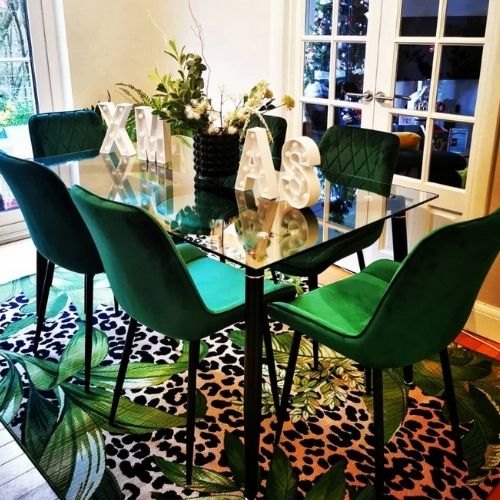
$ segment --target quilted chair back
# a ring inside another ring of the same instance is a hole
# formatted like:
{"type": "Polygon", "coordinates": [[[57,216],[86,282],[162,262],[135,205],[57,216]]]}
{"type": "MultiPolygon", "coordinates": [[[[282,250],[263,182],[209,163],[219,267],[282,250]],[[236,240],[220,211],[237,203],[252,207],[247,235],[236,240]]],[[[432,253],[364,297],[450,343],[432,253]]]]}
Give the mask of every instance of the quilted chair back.
{"type": "Polygon", "coordinates": [[[0,154],[0,173],[4,178],[9,186],[20,208],[29,230],[30,235],[39,253],[47,259],[57,265],[78,273],[87,274],[96,274],[104,271],[101,261],[91,236],[83,220],[71,199],[67,188],[61,179],[52,171],[48,168],[27,160],[18,159],[4,154],[0,154]]]}
{"type": "Polygon", "coordinates": [[[78,110],[37,114],[30,117],[28,124],[34,158],[39,158],[90,150],[99,151],[106,132],[106,128],[98,114],[91,110],[78,110]]]}
{"type": "Polygon", "coordinates": [[[390,189],[399,153],[399,141],[398,137],[390,133],[367,129],[343,126],[333,126],[326,131],[319,145],[321,156],[320,169],[331,183],[336,183],[355,188],[365,189],[386,196],[390,193],[390,189]]]}

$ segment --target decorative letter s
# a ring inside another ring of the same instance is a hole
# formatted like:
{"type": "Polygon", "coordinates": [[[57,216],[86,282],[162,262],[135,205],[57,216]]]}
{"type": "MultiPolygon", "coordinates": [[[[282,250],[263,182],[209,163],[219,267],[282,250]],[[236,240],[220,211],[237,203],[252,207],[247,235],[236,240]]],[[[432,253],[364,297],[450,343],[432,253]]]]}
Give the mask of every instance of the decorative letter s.
{"type": "Polygon", "coordinates": [[[310,137],[297,137],[286,142],[283,147],[282,152],[282,169],[280,179],[280,193],[282,197],[286,199],[291,206],[297,208],[302,208],[310,206],[316,203],[319,198],[320,192],[320,183],[313,166],[320,164],[320,153],[317,145],[310,137]]]}

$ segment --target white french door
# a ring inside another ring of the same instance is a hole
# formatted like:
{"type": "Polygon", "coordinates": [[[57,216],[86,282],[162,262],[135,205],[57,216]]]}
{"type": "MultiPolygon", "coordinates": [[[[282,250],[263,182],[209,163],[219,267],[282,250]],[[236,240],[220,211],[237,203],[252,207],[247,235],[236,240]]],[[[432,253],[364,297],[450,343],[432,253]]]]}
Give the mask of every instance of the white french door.
{"type": "MultiPolygon", "coordinates": [[[[481,213],[481,205],[486,201],[487,185],[494,152],[494,138],[498,105],[498,85],[490,65],[498,65],[496,54],[500,47],[494,19],[498,19],[500,0],[295,0],[290,3],[288,30],[290,45],[286,57],[293,80],[289,82],[300,102],[291,125],[294,134],[308,135],[319,141],[326,128],[334,124],[357,126],[399,133],[408,144],[403,144],[396,172],[395,183],[440,194],[434,203],[408,215],[414,232],[409,235],[410,246],[430,230],[465,216],[481,213]],[[494,108],[488,103],[487,95],[493,96],[494,108]]],[[[368,260],[390,254],[392,245],[390,231],[386,231],[378,244],[372,248],[368,260]]]]}
{"type": "MultiPolygon", "coordinates": [[[[62,5],[62,0],[5,0],[0,3],[1,38],[0,63],[0,150],[17,157],[31,157],[32,153],[27,124],[29,117],[36,112],[67,109],[71,107],[71,85],[69,77],[62,5]]],[[[26,237],[28,233],[20,211],[6,183],[0,176],[0,244],[9,241],[26,237]]]]}

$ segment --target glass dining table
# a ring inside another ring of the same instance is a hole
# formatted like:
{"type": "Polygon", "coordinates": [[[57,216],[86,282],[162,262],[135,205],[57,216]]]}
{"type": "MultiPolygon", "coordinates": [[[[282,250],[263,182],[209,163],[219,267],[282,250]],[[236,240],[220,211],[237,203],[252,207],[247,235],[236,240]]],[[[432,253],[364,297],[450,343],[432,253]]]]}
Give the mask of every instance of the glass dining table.
{"type": "Polygon", "coordinates": [[[198,177],[190,165],[173,168],[131,157],[89,152],[36,159],[42,164],[53,169],[68,186],[78,184],[102,197],[141,207],[153,214],[176,240],[187,241],[225,261],[245,268],[245,294],[246,300],[245,323],[244,384],[245,498],[255,498],[259,488],[259,433],[261,417],[262,353],[262,319],[265,313],[263,297],[265,271],[291,257],[336,239],[341,240],[358,235],[369,227],[391,218],[391,225],[394,260],[402,260],[407,252],[406,221],[408,212],[435,199],[438,195],[392,184],[389,196],[383,196],[372,191],[322,181],[322,196],[314,206],[301,209],[293,208],[284,199],[262,199],[256,191],[234,191],[235,177],[198,177]]]}

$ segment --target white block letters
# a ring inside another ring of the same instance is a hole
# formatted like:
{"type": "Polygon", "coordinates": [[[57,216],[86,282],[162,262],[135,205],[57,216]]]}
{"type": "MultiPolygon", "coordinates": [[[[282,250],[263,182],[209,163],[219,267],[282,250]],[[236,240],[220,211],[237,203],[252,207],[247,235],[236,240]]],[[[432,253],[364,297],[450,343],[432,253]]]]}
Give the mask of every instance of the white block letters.
{"type": "Polygon", "coordinates": [[[290,205],[296,208],[302,208],[311,206],[319,200],[320,190],[320,183],[313,166],[320,164],[320,155],[318,147],[314,141],[308,137],[299,137],[290,140],[285,143],[282,150],[282,162],[280,182],[280,192],[282,197],[287,200],[290,205]]]}
{"type": "Polygon", "coordinates": [[[256,127],[247,130],[235,186],[235,189],[242,191],[257,187],[261,198],[272,199],[279,197],[279,187],[274,168],[266,130],[260,127],[256,127]]]}
{"type": "Polygon", "coordinates": [[[116,106],[111,102],[102,102],[98,104],[102,115],[107,125],[107,131],[100,150],[101,153],[111,153],[117,148],[121,155],[126,156],[133,156],[136,152],[132,142],[125,129],[126,122],[132,108],[132,104],[127,103],[123,103],[116,106]]]}
{"type": "Polygon", "coordinates": [[[157,116],[152,114],[153,108],[148,106],[137,106],[135,109],[135,118],[137,138],[137,152],[139,160],[149,160],[159,164],[172,163],[171,143],[170,125],[164,121],[160,120],[157,116]]]}

